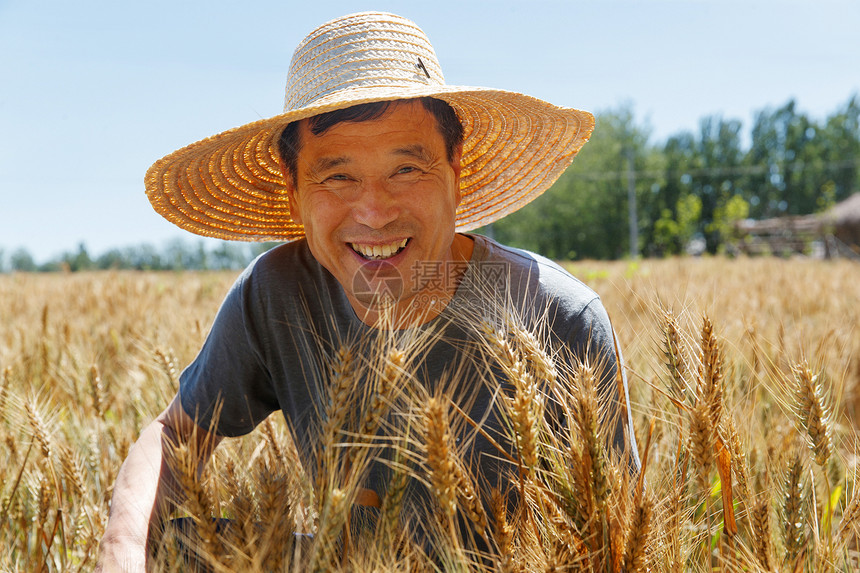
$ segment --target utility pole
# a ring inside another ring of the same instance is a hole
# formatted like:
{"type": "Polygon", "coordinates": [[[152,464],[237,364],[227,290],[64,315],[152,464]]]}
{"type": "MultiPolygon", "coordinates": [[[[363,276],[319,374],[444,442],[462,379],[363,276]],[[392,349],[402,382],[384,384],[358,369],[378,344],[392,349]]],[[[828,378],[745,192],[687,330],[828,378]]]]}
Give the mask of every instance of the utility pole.
{"type": "Polygon", "coordinates": [[[630,255],[633,260],[638,259],[639,255],[638,250],[638,224],[637,209],[635,187],[634,156],[632,148],[628,148],[627,153],[628,162],[627,167],[628,196],[629,231],[630,237],[630,255]]]}

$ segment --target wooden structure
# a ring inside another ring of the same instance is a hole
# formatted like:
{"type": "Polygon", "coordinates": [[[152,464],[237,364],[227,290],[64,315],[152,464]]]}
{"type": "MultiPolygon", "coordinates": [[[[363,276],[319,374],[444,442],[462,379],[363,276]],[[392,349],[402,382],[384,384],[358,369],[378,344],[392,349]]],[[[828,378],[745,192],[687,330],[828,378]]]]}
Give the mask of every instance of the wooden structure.
{"type": "Polygon", "coordinates": [[[825,257],[844,256],[860,259],[860,193],[856,193],[823,213],[800,216],[791,216],[760,220],[745,220],[737,223],[736,228],[739,239],[734,246],[740,252],[753,255],[764,254],[784,255],[797,254],[818,254],[825,257]]]}

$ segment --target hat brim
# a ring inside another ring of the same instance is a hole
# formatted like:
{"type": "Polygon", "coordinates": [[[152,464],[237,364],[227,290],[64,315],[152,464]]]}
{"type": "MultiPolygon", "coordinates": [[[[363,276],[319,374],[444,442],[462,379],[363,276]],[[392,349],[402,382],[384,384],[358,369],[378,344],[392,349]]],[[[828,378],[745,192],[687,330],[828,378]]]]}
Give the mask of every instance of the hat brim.
{"type": "Polygon", "coordinates": [[[192,144],[168,155],[154,163],[146,173],[145,182],[148,198],[156,211],[177,226],[203,236],[242,241],[290,241],[304,236],[304,228],[291,219],[288,197],[277,154],[277,140],[286,124],[316,115],[364,103],[425,97],[434,97],[446,101],[454,108],[464,127],[460,185],[462,198],[456,214],[457,231],[466,231],[486,225],[520,208],[540,195],[558,179],[588,139],[594,127],[594,118],[590,113],[570,108],[559,107],[523,94],[486,88],[436,85],[417,88],[379,89],[351,88],[317,99],[313,105],[232,129],[192,144]]]}

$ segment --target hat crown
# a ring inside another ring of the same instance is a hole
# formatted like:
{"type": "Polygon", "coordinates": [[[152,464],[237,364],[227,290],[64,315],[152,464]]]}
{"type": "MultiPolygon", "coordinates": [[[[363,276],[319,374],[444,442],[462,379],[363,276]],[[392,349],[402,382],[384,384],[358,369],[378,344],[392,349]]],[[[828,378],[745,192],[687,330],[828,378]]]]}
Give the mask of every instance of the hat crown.
{"type": "Polygon", "coordinates": [[[361,91],[382,88],[411,88],[444,85],[444,78],[434,50],[428,38],[418,26],[409,20],[393,14],[374,12],[363,12],[342,17],[322,25],[308,35],[295,50],[290,66],[285,95],[285,112],[309,106],[324,105],[329,98],[341,98],[348,92],[353,92],[352,98],[360,99],[361,91]]]}

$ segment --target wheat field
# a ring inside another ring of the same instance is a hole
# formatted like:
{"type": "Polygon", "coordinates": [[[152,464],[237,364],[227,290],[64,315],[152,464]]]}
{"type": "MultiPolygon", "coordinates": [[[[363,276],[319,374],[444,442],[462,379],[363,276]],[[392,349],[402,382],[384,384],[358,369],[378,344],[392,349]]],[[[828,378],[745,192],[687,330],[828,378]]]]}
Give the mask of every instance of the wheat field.
{"type": "MultiPolygon", "coordinates": [[[[273,416],[249,436],[223,443],[202,478],[186,468],[187,451],[174,452],[185,501],[176,515],[195,525],[193,536],[167,531],[154,562],[155,570],[262,571],[842,571],[860,568],[857,538],[860,510],[856,459],[860,395],[860,265],[849,261],[702,258],[609,263],[579,262],[567,266],[600,294],[614,324],[626,363],[634,425],[643,472],[630,471],[630,460],[605,447],[607,421],[594,385],[596,364],[559,362],[536,335],[511,322],[486,328],[486,354],[511,382],[501,404],[513,449],[506,453],[514,495],[488,486],[473,474],[452,436],[467,426],[451,395],[406,394],[409,360],[421,342],[381,337],[361,348],[344,346],[331,356],[329,392],[316,460],[302,459],[281,416],[273,416]],[[384,448],[392,473],[378,513],[368,517],[353,506],[365,470],[384,448]],[[419,480],[432,492],[423,541],[414,539],[402,495],[409,480],[419,480]],[[388,409],[398,403],[410,414],[387,428],[388,441],[376,440],[388,409]],[[363,368],[374,374],[373,388],[356,388],[354,372],[363,368]],[[550,412],[565,412],[564,431],[550,412]]],[[[0,571],[92,571],[117,470],[141,428],[164,408],[177,390],[179,370],[194,357],[235,273],[107,273],[0,275],[0,571]]]]}

